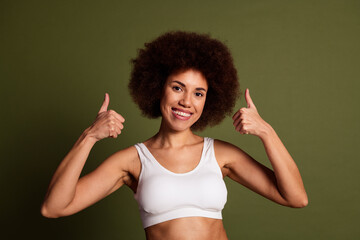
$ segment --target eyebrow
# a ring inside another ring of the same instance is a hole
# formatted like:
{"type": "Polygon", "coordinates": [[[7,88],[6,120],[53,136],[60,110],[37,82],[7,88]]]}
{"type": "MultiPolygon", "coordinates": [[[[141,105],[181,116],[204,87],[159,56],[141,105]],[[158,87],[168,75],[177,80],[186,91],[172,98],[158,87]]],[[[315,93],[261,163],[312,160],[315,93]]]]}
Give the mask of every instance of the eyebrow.
{"type": "MultiPolygon", "coordinates": [[[[185,87],[187,86],[183,83],[179,81],[175,80],[171,82],[175,82],[184,87],[185,87]]],[[[206,89],[200,87],[198,88],[195,89],[197,90],[206,92],[206,89]]]]}

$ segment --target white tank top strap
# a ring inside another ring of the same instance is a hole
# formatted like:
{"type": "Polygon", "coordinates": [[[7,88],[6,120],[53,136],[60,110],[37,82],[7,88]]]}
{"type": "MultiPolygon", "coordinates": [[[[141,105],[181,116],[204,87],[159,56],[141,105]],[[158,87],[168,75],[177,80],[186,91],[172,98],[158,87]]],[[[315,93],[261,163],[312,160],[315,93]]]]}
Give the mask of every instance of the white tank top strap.
{"type": "Polygon", "coordinates": [[[209,151],[211,155],[211,157],[209,157],[210,161],[212,161],[212,164],[215,164],[215,168],[219,171],[218,172],[222,179],[223,177],[223,175],[220,167],[215,155],[214,140],[215,139],[209,138],[209,143],[210,147],[209,151]]]}
{"type": "Polygon", "coordinates": [[[153,158],[150,152],[147,148],[143,143],[136,143],[135,146],[138,152],[139,156],[142,166],[143,167],[152,163],[152,158],[153,158]]]}
{"type": "Polygon", "coordinates": [[[138,143],[134,145],[137,150],[141,164],[143,165],[144,160],[146,157],[146,153],[144,153],[144,149],[142,148],[141,144],[138,143]]]}

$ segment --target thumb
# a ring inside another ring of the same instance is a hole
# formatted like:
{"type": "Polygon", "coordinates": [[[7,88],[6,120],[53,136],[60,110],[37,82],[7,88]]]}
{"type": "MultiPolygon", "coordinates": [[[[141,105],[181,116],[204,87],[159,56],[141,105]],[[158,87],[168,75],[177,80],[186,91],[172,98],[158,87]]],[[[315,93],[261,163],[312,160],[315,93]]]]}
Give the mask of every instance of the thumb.
{"type": "Polygon", "coordinates": [[[256,109],[255,105],[252,100],[250,96],[249,89],[247,88],[245,92],[245,99],[247,103],[247,108],[254,108],[256,109]]]}
{"type": "Polygon", "coordinates": [[[108,93],[105,93],[105,96],[104,101],[98,113],[104,112],[108,110],[107,109],[109,104],[110,99],[109,101],[109,97],[108,93]]]}

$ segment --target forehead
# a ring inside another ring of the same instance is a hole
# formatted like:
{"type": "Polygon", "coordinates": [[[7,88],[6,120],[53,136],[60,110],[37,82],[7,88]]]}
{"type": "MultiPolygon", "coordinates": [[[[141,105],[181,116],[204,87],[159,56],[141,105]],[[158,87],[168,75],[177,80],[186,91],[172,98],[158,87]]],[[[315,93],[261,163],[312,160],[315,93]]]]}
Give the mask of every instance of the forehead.
{"type": "Polygon", "coordinates": [[[182,83],[186,86],[189,87],[193,86],[194,87],[202,87],[207,89],[208,85],[207,81],[203,74],[200,71],[192,69],[188,69],[188,70],[177,72],[170,75],[169,76],[167,79],[167,83],[170,83],[174,81],[178,81],[182,83]]]}

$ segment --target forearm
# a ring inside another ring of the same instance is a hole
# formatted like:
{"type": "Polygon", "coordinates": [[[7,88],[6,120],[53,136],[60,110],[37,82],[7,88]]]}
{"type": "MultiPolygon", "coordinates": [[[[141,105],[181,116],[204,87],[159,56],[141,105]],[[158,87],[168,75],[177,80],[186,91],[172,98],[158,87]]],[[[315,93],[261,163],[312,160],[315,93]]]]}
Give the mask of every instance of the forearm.
{"type": "Polygon", "coordinates": [[[70,151],[65,157],[60,164],[54,174],[49,186],[43,205],[43,211],[58,211],[65,208],[69,205],[75,196],[76,187],[81,173],[86,161],[92,148],[96,142],[88,133],[88,129],[86,129],[79,138],[74,145],[70,151]]]}
{"type": "Polygon", "coordinates": [[[273,168],[276,179],[277,187],[281,195],[291,206],[300,207],[307,205],[307,196],[300,173],[296,164],[291,156],[278,136],[273,128],[268,124],[267,124],[265,129],[260,136],[265,148],[266,153],[273,168]]]}

